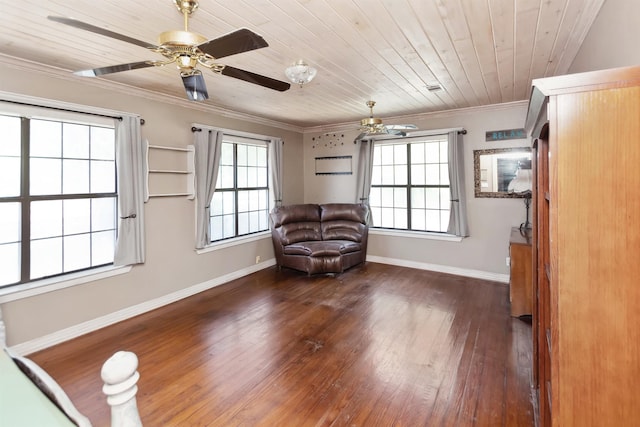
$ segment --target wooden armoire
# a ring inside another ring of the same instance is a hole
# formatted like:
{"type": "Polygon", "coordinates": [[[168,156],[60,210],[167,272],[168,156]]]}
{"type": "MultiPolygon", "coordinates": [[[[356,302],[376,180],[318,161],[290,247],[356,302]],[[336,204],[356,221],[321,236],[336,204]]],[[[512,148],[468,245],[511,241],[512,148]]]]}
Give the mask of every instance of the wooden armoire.
{"type": "Polygon", "coordinates": [[[534,80],[526,122],[527,131],[532,135],[534,164],[533,215],[533,296],[534,382],[537,389],[538,425],[564,427],[577,426],[619,427],[640,425],[640,67],[622,68],[534,80]]]}

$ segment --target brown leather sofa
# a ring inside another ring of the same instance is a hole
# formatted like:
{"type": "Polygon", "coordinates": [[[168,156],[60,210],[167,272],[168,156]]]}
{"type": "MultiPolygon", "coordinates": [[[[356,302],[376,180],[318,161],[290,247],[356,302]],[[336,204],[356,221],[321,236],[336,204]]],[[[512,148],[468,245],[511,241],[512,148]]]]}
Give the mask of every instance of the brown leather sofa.
{"type": "Polygon", "coordinates": [[[308,275],[320,273],[340,273],[349,268],[365,261],[368,237],[369,208],[363,204],[300,204],[274,208],[270,215],[273,245],[278,268],[286,267],[306,272],[308,275]]]}

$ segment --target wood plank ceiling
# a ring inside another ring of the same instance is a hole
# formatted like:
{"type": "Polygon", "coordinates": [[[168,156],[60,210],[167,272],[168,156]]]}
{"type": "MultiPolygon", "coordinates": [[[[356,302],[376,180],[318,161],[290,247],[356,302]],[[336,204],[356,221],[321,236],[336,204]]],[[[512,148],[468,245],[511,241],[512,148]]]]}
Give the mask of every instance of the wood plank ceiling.
{"type": "MultiPolygon", "coordinates": [[[[528,99],[531,79],[566,73],[604,0],[203,0],[189,22],[190,30],[212,39],[242,27],[248,28],[264,37],[270,47],[224,58],[220,62],[280,80],[286,80],[283,70],[301,57],[319,70],[316,79],[301,88],[294,84],[288,92],[277,92],[238,80],[204,71],[210,97],[206,103],[216,107],[257,116],[304,128],[351,122],[367,116],[366,100],[372,99],[377,102],[374,112],[377,117],[394,118],[427,112],[507,102],[528,99]],[[439,85],[443,90],[429,91],[430,85],[439,85]]],[[[41,65],[44,70],[77,70],[152,59],[162,59],[159,55],[137,46],[49,21],[47,15],[67,16],[154,44],[160,31],[183,28],[182,18],[171,0],[120,1],[52,0],[0,0],[0,61],[23,59],[41,65]]],[[[184,99],[184,89],[174,65],[111,74],[104,79],[184,99]]]]}

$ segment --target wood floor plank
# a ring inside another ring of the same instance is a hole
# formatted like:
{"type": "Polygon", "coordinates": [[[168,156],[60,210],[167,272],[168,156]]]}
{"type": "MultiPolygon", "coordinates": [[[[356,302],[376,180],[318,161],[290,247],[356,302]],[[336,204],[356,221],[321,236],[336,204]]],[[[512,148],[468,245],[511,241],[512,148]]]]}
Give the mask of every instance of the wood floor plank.
{"type": "Polygon", "coordinates": [[[371,262],[336,276],[306,276],[293,271],[269,268],[151,312],[42,351],[30,356],[59,382],[79,408],[97,426],[109,426],[109,410],[101,393],[100,366],[116,350],[133,350],[140,359],[138,405],[144,425],[153,426],[533,426],[533,414],[530,401],[531,325],[509,316],[508,289],[504,284],[371,262]]]}

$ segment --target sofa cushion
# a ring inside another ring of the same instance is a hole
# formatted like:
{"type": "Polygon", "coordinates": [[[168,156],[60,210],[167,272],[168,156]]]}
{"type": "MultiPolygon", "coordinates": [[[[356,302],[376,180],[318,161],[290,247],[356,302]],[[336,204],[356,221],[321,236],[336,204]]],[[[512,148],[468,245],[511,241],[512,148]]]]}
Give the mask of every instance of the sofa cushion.
{"type": "Polygon", "coordinates": [[[320,209],[318,204],[300,204],[296,205],[282,206],[274,208],[271,214],[274,228],[280,227],[281,225],[294,223],[309,222],[320,222],[320,209]]]}
{"type": "Polygon", "coordinates": [[[342,254],[359,251],[362,246],[358,243],[350,241],[338,240],[334,240],[330,241],[311,241],[294,243],[284,247],[284,255],[297,255],[315,257],[338,256],[342,254]]]}
{"type": "Polygon", "coordinates": [[[281,241],[283,245],[290,245],[298,242],[319,241],[322,239],[320,223],[316,222],[301,222],[297,223],[285,224],[276,229],[280,236],[281,241]]]}
{"type": "Polygon", "coordinates": [[[369,217],[368,209],[366,205],[362,204],[332,203],[320,205],[321,222],[339,220],[357,222],[363,224],[367,224],[369,217]]]}

